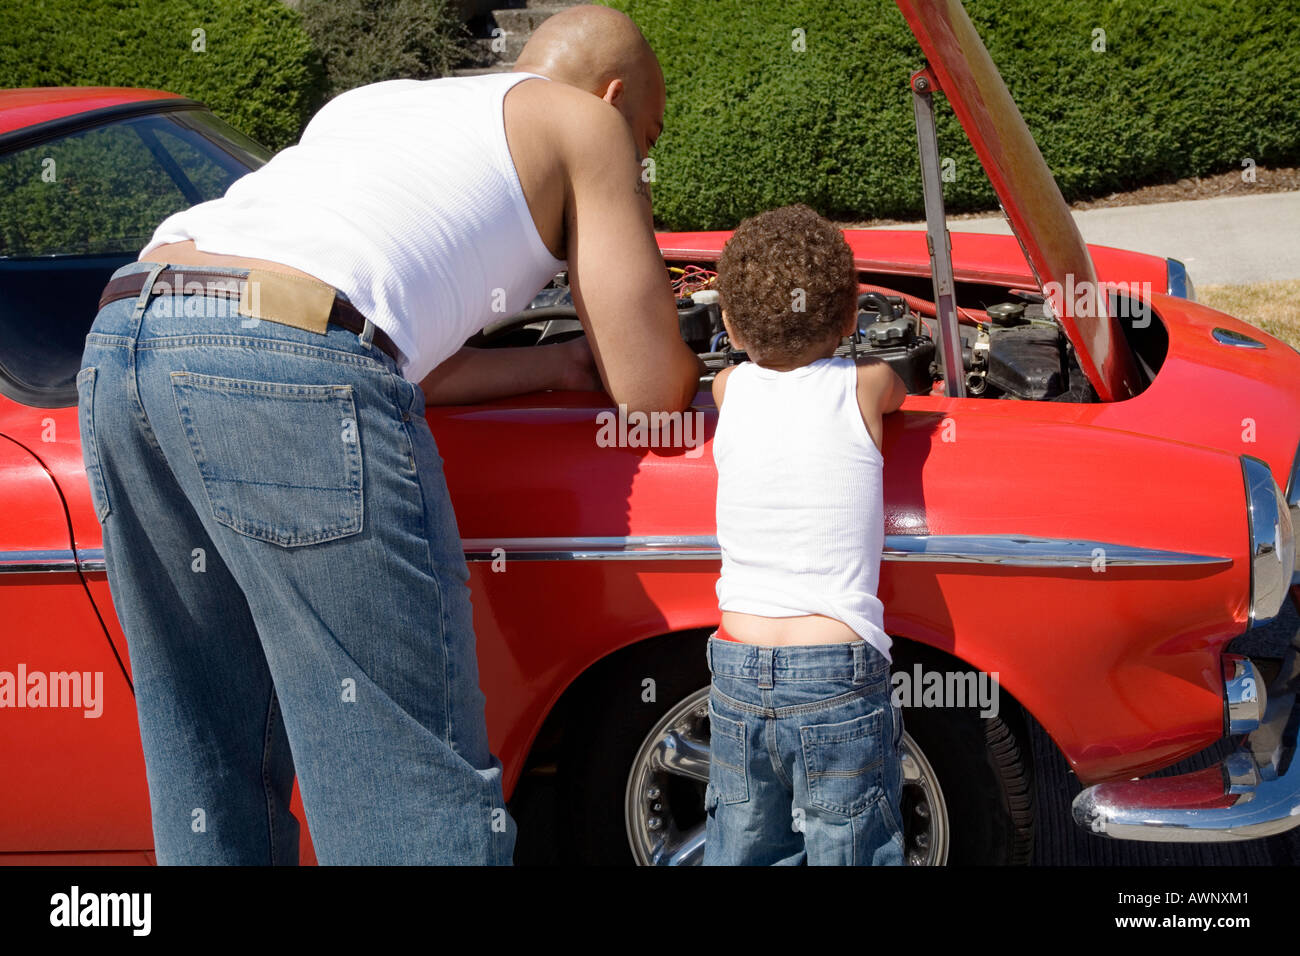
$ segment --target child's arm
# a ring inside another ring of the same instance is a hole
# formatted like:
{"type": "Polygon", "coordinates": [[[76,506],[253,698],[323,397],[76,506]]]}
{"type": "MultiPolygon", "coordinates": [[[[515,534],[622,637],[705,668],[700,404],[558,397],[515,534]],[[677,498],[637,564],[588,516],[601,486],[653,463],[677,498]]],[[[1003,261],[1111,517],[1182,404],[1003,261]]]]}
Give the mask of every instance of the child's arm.
{"type": "Polygon", "coordinates": [[[906,385],[888,363],[878,358],[864,357],[857,360],[858,372],[857,394],[858,404],[868,431],[878,448],[882,450],[883,425],[882,420],[883,416],[899,409],[907,394],[906,385]]]}
{"type": "Polygon", "coordinates": [[[720,411],[724,396],[726,380],[736,366],[729,366],[716,374],[712,386],[712,393],[715,401],[715,405],[720,411]]]}

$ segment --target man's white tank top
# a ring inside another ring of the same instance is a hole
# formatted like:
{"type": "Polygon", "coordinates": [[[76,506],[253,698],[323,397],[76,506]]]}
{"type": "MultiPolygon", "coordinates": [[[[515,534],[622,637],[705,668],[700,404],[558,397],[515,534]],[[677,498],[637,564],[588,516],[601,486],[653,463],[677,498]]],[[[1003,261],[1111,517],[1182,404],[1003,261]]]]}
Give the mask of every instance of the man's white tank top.
{"type": "Polygon", "coordinates": [[[358,310],[383,330],[403,353],[403,376],[416,383],[492,319],[519,312],[565,263],[548,252],[530,215],[505,137],[502,101],[510,88],[536,74],[522,73],[381,82],[347,91],[326,104],[310,121],[298,144],[282,151],[263,167],[235,181],[224,196],[177,213],[161,223],[144,252],[164,243],[193,239],[199,251],[273,260],[306,272],[341,290],[358,310]]]}
{"type": "Polygon", "coordinates": [[[716,588],[720,610],[775,617],[817,614],[840,620],[889,659],[891,642],[883,627],[883,605],[876,595],[884,536],[883,505],[883,458],[864,422],[856,399],[857,367],[850,357],[832,357],[788,371],[769,370],[747,361],[729,375],[713,444],[718,480],[716,519],[723,566],[716,588]]]}

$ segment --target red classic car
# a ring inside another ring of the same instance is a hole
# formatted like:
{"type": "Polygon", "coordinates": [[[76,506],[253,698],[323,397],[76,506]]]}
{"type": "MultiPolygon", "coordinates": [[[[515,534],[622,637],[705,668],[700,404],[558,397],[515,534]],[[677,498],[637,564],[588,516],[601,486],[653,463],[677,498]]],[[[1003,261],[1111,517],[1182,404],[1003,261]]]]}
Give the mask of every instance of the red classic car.
{"type": "MultiPolygon", "coordinates": [[[[905,710],[905,827],[909,862],[1027,862],[1036,829],[1028,729],[1037,721],[1085,786],[1073,805],[1078,824],[1109,837],[1145,840],[1236,840],[1263,837],[1300,824],[1300,770],[1295,757],[1296,641],[1280,663],[1227,654],[1228,642],[1274,618],[1297,586],[1293,523],[1300,519],[1300,355],[1282,341],[1196,302],[1179,262],[1084,244],[1036,146],[958,0],[898,0],[930,64],[912,78],[929,225],[927,232],[848,231],[862,282],[860,328],[845,348],[886,358],[910,386],[907,401],[884,425],[886,545],[879,590],[894,650],[905,710]],[[933,96],[945,95],[973,143],[1016,236],[945,235],[932,113],[933,96]],[[1227,738],[1237,747],[1208,771],[1149,777],[1227,738]],[[997,707],[944,697],[967,677],[996,677],[997,707]]],[[[695,405],[703,442],[599,441],[616,412],[602,393],[547,393],[427,412],[443,456],[470,567],[489,728],[524,841],[559,860],[667,864],[699,861],[709,746],[704,641],[716,624],[715,474],[708,439],[717,420],[705,379],[695,405]]],[[[0,807],[0,858],[12,862],[150,861],[149,809],[126,644],[114,613],[79,446],[75,378],[85,335],[106,277],[141,248],[157,222],[174,210],[215,196],[267,154],[197,104],[166,93],[113,88],[0,91],[0,807]]],[[[727,233],[660,234],[684,334],[713,371],[744,358],[727,344],[707,284],[727,233]]],[[[561,275],[527,310],[476,335],[476,345],[547,344],[581,332],[561,275]]]]}

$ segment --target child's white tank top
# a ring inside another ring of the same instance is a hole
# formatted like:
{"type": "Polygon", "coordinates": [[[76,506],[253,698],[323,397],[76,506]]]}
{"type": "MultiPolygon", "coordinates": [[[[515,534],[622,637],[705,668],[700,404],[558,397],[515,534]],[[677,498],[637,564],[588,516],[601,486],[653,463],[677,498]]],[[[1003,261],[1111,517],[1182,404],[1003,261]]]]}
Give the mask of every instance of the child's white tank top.
{"type": "Polygon", "coordinates": [[[842,621],[889,659],[891,642],[883,627],[883,605],[876,595],[883,542],[883,457],[867,429],[856,400],[857,370],[851,357],[831,357],[788,371],[770,370],[748,361],[735,369],[728,378],[712,449],[719,475],[716,514],[722,566],[717,592],[720,610],[776,617],[818,614],[842,621]]]}

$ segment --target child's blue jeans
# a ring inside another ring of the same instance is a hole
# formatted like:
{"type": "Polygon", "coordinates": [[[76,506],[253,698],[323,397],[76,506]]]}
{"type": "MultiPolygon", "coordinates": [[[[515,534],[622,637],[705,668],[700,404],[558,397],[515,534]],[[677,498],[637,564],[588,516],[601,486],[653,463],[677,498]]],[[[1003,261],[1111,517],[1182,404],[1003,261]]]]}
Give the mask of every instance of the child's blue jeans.
{"type": "Polygon", "coordinates": [[[902,717],[890,701],[889,662],[866,642],[786,647],[755,646],[711,637],[706,650],[713,679],[710,693],[711,761],[706,797],[705,865],[902,865],[904,848],[899,805],[902,777],[899,749],[902,733],[902,717]]]}

